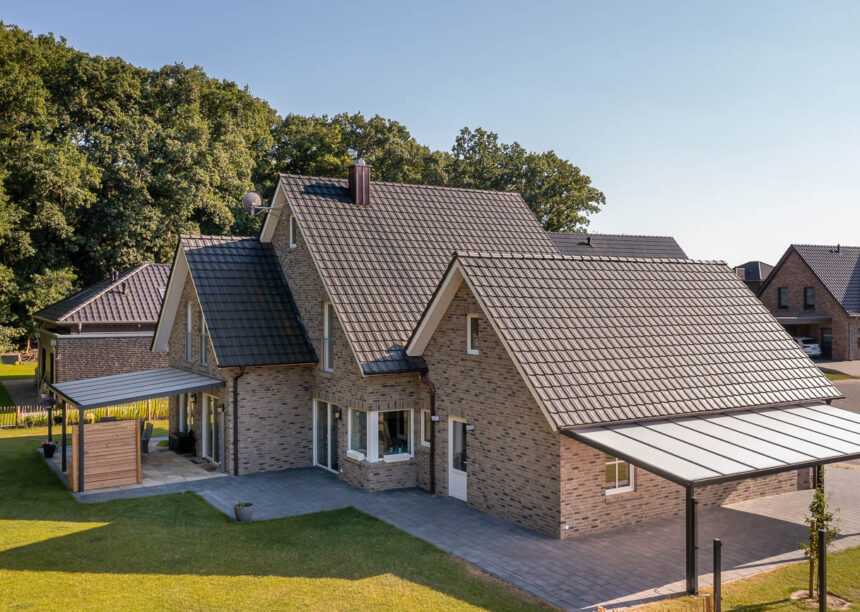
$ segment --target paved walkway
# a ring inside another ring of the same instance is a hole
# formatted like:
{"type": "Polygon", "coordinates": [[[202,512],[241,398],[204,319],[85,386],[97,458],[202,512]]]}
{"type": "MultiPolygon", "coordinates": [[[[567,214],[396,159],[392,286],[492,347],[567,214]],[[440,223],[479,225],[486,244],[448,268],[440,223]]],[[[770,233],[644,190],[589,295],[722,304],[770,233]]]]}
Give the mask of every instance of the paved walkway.
{"type": "Polygon", "coordinates": [[[816,365],[826,370],[832,370],[846,374],[851,376],[860,377],[860,360],[839,361],[831,360],[816,360],[816,365]]]}
{"type": "MultiPolygon", "coordinates": [[[[394,525],[464,559],[486,571],[556,605],[571,610],[592,609],[597,605],[624,606],[651,600],[684,590],[684,518],[679,516],[567,540],[556,540],[488,515],[451,498],[432,496],[418,488],[370,494],[341,482],[331,474],[318,469],[299,469],[105,494],[90,493],[86,502],[188,490],[195,491],[229,516],[236,501],[249,501],[255,504],[255,519],[269,519],[353,506],[394,525]]],[[[808,535],[803,520],[812,492],[799,491],[700,512],[700,585],[711,584],[712,538],[723,538],[724,581],[758,573],[803,558],[796,544],[808,535]]],[[[833,505],[841,508],[843,536],[833,547],[860,546],[860,470],[830,468],[827,472],[828,489],[833,492],[833,505]]]]}

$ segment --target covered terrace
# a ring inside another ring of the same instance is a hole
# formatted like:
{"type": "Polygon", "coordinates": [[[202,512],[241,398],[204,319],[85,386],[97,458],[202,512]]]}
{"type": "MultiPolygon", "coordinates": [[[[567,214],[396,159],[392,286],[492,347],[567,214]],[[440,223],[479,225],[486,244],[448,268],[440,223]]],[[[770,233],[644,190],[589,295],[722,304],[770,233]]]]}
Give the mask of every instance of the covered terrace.
{"type": "MultiPolygon", "coordinates": [[[[77,437],[75,447],[76,455],[73,460],[76,465],[74,472],[75,483],[69,482],[72,489],[82,493],[86,488],[86,432],[95,431],[99,424],[86,425],[85,416],[87,410],[132,403],[138,401],[204,391],[225,386],[225,382],[220,379],[176,368],[160,368],[94,378],[50,384],[49,388],[59,401],[62,413],[61,454],[61,471],[68,474],[67,445],[67,418],[69,411],[76,411],[78,416],[77,437]]],[[[49,405],[48,438],[53,442],[53,407],[49,405]]]]}

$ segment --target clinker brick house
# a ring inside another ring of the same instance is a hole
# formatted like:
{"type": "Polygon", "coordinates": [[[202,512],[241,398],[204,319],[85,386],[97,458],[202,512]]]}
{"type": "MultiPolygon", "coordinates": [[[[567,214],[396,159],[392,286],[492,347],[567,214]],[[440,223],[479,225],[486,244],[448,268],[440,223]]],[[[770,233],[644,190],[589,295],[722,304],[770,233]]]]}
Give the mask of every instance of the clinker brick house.
{"type": "MultiPolygon", "coordinates": [[[[518,194],[370,181],[370,168],[357,162],[346,179],[282,175],[258,237],[183,236],[177,250],[152,347],[169,358],[169,369],[135,373],[136,381],[171,377],[170,430],[195,432],[196,451],[233,475],[314,466],[368,491],[417,486],[560,539],[687,511],[694,526],[695,508],[808,487],[811,467],[860,453],[860,425],[828,403],[841,396],[727,265],[678,258],[563,256],[518,194]],[[808,428],[838,432],[852,427],[851,442],[825,444],[826,435],[808,428]]],[[[83,410],[87,405],[67,383],[54,386],[62,399],[83,410]]],[[[693,543],[688,546],[688,577],[695,577],[693,543]]],[[[104,386],[120,384],[118,377],[107,377],[104,386]]]]}
{"type": "Polygon", "coordinates": [[[37,377],[41,389],[43,384],[83,379],[165,366],[167,362],[166,356],[151,352],[150,347],[162,299],[170,272],[170,264],[143,264],[115,274],[109,279],[99,282],[71,296],[37,311],[33,317],[42,324],[38,335],[39,355],[37,377]]]}
{"type": "Polygon", "coordinates": [[[851,360],[860,358],[860,247],[833,245],[791,245],[769,275],[757,294],[768,309],[786,328],[791,335],[812,337],[820,341],[823,359],[851,360]]]}

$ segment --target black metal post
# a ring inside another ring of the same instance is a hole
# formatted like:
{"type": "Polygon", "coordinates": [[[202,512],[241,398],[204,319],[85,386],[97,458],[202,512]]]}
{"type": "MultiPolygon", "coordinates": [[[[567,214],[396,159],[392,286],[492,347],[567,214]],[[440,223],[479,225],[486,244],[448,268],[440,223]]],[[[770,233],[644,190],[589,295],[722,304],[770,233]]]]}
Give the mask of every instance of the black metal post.
{"type": "Polygon", "coordinates": [[[687,583],[687,592],[690,594],[698,594],[698,541],[697,518],[697,500],[694,494],[694,487],[688,484],[687,491],[687,520],[686,549],[687,569],[686,573],[687,583]]]}
{"type": "Polygon", "coordinates": [[[53,411],[52,413],[53,404],[49,403],[47,407],[48,417],[48,441],[51,442],[53,441],[52,431],[53,421],[53,411]]]}
{"type": "Polygon", "coordinates": [[[61,455],[62,459],[61,464],[61,470],[64,474],[67,470],[67,452],[66,448],[67,444],[67,403],[64,401],[62,405],[62,444],[61,455]]]}
{"type": "Polygon", "coordinates": [[[715,539],[713,541],[713,562],[714,566],[713,575],[714,597],[714,612],[721,612],[721,552],[722,544],[721,539],[715,539]]]}
{"type": "Polygon", "coordinates": [[[818,529],[818,559],[819,565],[818,588],[819,612],[826,612],[827,608],[826,602],[827,592],[827,571],[826,566],[827,562],[826,555],[827,550],[826,533],[826,529],[818,529]]]}
{"type": "Polygon", "coordinates": [[[78,456],[74,459],[77,463],[78,491],[83,493],[84,489],[84,416],[84,409],[79,407],[78,413],[79,417],[78,428],[78,456]]]}
{"type": "Polygon", "coordinates": [[[821,484],[821,472],[822,466],[817,464],[814,468],[814,488],[817,489],[821,484]]]}

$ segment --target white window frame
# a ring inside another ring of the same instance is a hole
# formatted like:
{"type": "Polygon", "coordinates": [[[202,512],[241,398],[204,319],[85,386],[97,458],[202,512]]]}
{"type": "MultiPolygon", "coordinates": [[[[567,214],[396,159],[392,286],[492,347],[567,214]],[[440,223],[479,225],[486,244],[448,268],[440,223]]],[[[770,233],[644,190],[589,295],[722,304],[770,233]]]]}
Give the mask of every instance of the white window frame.
{"type": "Polygon", "coordinates": [[[332,330],[330,329],[329,318],[333,324],[335,318],[335,314],[333,305],[330,301],[323,302],[323,351],[322,372],[331,373],[334,371],[334,359],[332,343],[332,330]],[[331,317],[329,317],[329,308],[331,311],[331,317]]]}
{"type": "MultiPolygon", "coordinates": [[[[430,438],[430,432],[426,431],[425,420],[425,414],[429,418],[431,415],[430,411],[422,409],[420,412],[421,418],[420,430],[421,442],[421,446],[426,447],[431,447],[430,438]]],[[[430,422],[430,426],[432,429],[433,424],[431,419],[430,422]]]]}
{"type": "Polygon", "coordinates": [[[289,235],[289,248],[293,249],[297,248],[297,235],[298,231],[297,220],[295,216],[291,214],[288,221],[289,235]]]}
{"type": "Polygon", "coordinates": [[[373,450],[370,452],[376,456],[376,461],[380,460],[387,463],[391,463],[410,460],[414,455],[415,446],[414,445],[414,410],[410,409],[400,409],[402,410],[378,411],[371,413],[375,417],[372,421],[373,425],[372,429],[374,433],[372,435],[374,443],[373,450]],[[409,438],[409,445],[410,451],[407,453],[401,453],[384,456],[380,458],[378,454],[379,414],[385,412],[407,412],[409,421],[407,427],[409,438]]]}
{"type": "Polygon", "coordinates": [[[186,336],[185,341],[185,360],[190,363],[193,362],[192,339],[192,306],[190,301],[186,303],[186,328],[185,332],[186,336]]]}
{"type": "Polygon", "coordinates": [[[470,313],[466,315],[466,354],[471,355],[479,355],[479,349],[472,346],[471,333],[472,325],[472,321],[480,319],[480,315],[476,313],[470,313]]]}
{"type": "Polygon", "coordinates": [[[347,456],[356,460],[361,461],[368,459],[368,457],[372,452],[372,448],[370,445],[370,416],[372,413],[368,411],[349,408],[348,410],[347,429],[347,456]],[[351,433],[352,427],[352,417],[354,412],[363,413],[366,420],[365,426],[368,436],[368,440],[366,440],[367,451],[368,451],[367,455],[361,451],[353,450],[351,446],[352,442],[352,437],[351,433]]]}
{"type": "Polygon", "coordinates": [[[200,361],[201,365],[208,365],[208,328],[201,308],[200,315],[201,326],[200,343],[200,361]]]}
{"type": "Polygon", "coordinates": [[[635,467],[633,464],[613,456],[612,460],[606,459],[603,466],[604,472],[604,480],[606,467],[611,464],[616,465],[615,476],[615,487],[610,488],[608,483],[605,483],[606,488],[605,493],[607,496],[634,491],[635,485],[635,467]],[[618,487],[618,465],[625,463],[628,465],[629,485],[618,487]]]}

